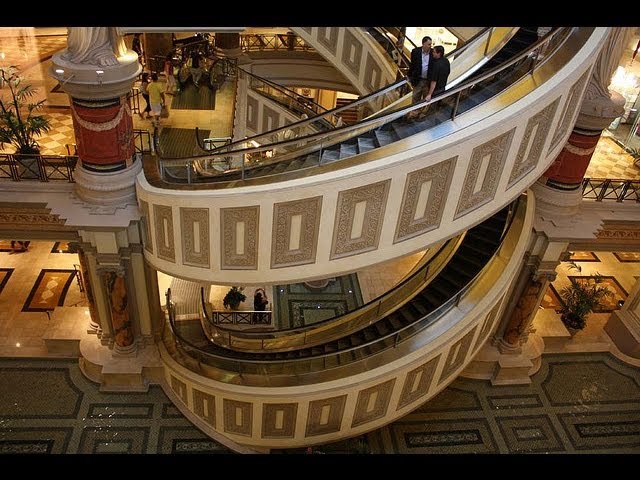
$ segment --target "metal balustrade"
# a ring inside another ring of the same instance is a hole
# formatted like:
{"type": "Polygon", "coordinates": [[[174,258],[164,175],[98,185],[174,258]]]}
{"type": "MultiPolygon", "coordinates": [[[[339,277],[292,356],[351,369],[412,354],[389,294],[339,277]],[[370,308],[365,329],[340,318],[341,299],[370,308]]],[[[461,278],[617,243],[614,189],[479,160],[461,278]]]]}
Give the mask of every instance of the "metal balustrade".
{"type": "Polygon", "coordinates": [[[607,200],[614,200],[621,203],[625,200],[640,202],[640,180],[622,179],[588,178],[584,178],[582,184],[582,193],[583,199],[588,199],[600,202],[607,200]]]}
{"type": "MultiPolygon", "coordinates": [[[[31,154],[27,155],[19,154],[0,154],[0,180],[7,179],[14,181],[33,180],[42,182],[57,181],[66,181],[74,184],[73,173],[79,161],[78,154],[54,155],[31,154]]],[[[134,130],[135,156],[152,152],[152,138],[150,132],[146,130],[134,130]]],[[[65,146],[69,154],[72,146],[75,154],[75,144],[70,144],[65,146]]]]}

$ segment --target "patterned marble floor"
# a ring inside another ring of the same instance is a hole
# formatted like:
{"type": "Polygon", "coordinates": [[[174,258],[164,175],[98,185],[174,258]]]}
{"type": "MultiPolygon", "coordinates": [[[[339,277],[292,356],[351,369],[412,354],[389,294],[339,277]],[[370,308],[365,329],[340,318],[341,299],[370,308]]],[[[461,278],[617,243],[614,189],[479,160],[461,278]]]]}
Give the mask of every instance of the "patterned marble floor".
{"type": "MultiPolygon", "coordinates": [[[[543,357],[542,366],[529,386],[491,386],[489,382],[459,378],[427,404],[392,424],[360,437],[312,448],[314,453],[567,453],[640,453],[640,370],[624,364],[608,354],[548,355],[543,357]]],[[[105,394],[83,376],[75,360],[17,360],[7,359],[0,362],[0,453],[231,453],[228,449],[207,437],[180,414],[158,386],[152,386],[148,393],[105,394]]],[[[273,453],[306,453],[307,449],[275,450],[273,453]]]]}

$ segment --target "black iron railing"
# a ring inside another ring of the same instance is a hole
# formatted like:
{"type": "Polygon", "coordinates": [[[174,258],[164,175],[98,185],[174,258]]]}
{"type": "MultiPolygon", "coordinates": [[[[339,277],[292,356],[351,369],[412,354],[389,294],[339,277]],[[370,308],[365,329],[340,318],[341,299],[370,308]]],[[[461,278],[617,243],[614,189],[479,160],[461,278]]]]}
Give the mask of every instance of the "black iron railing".
{"type": "Polygon", "coordinates": [[[606,200],[614,200],[618,202],[628,200],[640,202],[640,180],[620,179],[588,178],[584,178],[582,185],[582,195],[584,199],[591,199],[600,202],[606,200]]]}
{"type": "MultiPolygon", "coordinates": [[[[9,179],[14,181],[33,180],[42,182],[57,181],[65,181],[74,183],[73,173],[79,160],[75,144],[65,145],[68,155],[52,155],[32,154],[28,155],[18,154],[0,154],[0,179],[9,179]],[[73,150],[73,154],[69,154],[73,150]]],[[[152,140],[150,132],[146,130],[133,130],[136,154],[152,153],[152,140]]]]}

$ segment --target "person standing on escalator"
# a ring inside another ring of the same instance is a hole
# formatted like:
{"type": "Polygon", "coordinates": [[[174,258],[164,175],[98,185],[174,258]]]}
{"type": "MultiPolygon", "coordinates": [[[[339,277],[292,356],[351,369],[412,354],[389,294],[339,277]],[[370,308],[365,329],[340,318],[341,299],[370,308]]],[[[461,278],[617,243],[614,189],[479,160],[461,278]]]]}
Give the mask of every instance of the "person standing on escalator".
{"type": "Polygon", "coordinates": [[[413,88],[412,103],[417,103],[422,101],[428,90],[429,86],[427,82],[429,69],[432,57],[431,47],[432,43],[432,38],[425,35],[422,39],[422,46],[414,48],[411,53],[411,60],[408,75],[409,80],[413,88]]]}

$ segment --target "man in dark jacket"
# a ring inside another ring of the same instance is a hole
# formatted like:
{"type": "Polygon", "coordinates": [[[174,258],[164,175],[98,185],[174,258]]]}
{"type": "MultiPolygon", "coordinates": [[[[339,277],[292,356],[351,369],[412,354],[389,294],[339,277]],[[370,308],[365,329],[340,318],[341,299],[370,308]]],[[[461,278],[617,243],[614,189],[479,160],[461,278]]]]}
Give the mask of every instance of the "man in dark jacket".
{"type": "Polygon", "coordinates": [[[428,92],[429,86],[427,81],[430,63],[432,58],[431,48],[432,40],[428,35],[422,38],[422,47],[417,47],[412,50],[410,66],[408,73],[409,80],[413,88],[412,103],[420,102],[428,92]]]}
{"type": "Polygon", "coordinates": [[[425,99],[428,101],[434,96],[444,92],[450,72],[450,62],[444,55],[444,46],[438,45],[433,48],[432,57],[432,64],[429,70],[428,80],[429,86],[425,99]]]}

